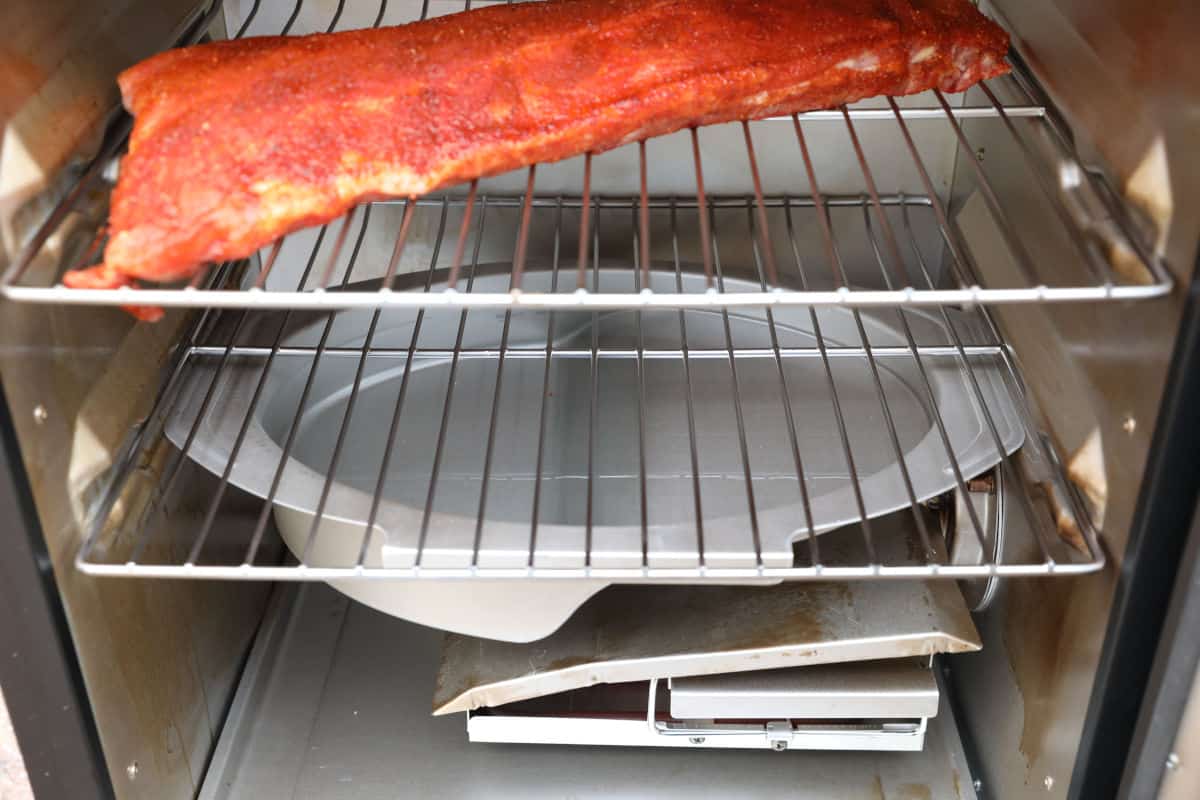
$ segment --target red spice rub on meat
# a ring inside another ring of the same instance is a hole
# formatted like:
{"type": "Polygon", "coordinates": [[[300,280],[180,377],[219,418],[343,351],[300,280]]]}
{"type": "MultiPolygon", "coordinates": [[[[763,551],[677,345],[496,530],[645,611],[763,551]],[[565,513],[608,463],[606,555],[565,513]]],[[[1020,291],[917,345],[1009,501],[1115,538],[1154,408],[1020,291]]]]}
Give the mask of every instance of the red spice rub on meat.
{"type": "Polygon", "coordinates": [[[136,122],[111,205],[110,236],[103,264],[65,276],[67,286],[92,288],[187,279],[206,262],[246,257],[285,233],[334,219],[360,201],[420,195],[446,185],[621,144],[691,126],[830,107],[881,94],[904,95],[936,87],[951,93],[1006,71],[1007,35],[965,0],[554,0],[490,7],[392,28],[212,43],[159,54],[124,72],[119,80],[125,103],[136,122]]]}

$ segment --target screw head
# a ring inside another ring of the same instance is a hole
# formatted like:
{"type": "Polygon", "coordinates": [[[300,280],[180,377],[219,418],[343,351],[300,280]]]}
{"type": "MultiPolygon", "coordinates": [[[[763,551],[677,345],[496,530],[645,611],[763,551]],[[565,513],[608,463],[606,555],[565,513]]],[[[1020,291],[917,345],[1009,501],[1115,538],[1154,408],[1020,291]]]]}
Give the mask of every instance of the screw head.
{"type": "Polygon", "coordinates": [[[982,779],[975,778],[972,782],[973,789],[977,792],[981,791],[983,787],[982,779]]]}
{"type": "Polygon", "coordinates": [[[1053,777],[1049,775],[1046,775],[1043,781],[1043,784],[1046,790],[1049,791],[1054,787],[1055,781],[1053,777]]]}
{"type": "Polygon", "coordinates": [[[696,736],[694,737],[689,737],[689,743],[697,745],[705,743],[705,737],[696,736]]]}
{"type": "Polygon", "coordinates": [[[787,750],[788,744],[786,741],[781,740],[777,740],[772,742],[772,749],[777,752],[783,752],[787,750]]]}
{"type": "Polygon", "coordinates": [[[132,761],[126,768],[126,773],[130,781],[135,780],[140,770],[139,765],[137,761],[132,761]]]}
{"type": "Polygon", "coordinates": [[[44,406],[39,404],[40,405],[35,406],[32,412],[36,424],[40,425],[45,423],[48,418],[48,413],[44,406]]]}
{"type": "Polygon", "coordinates": [[[1137,423],[1136,419],[1131,416],[1127,416],[1122,423],[1122,428],[1127,434],[1131,435],[1136,431],[1137,423]]]}
{"type": "Polygon", "coordinates": [[[1179,768],[1181,762],[1177,753],[1171,751],[1166,759],[1166,767],[1170,770],[1175,770],[1179,768]]]}

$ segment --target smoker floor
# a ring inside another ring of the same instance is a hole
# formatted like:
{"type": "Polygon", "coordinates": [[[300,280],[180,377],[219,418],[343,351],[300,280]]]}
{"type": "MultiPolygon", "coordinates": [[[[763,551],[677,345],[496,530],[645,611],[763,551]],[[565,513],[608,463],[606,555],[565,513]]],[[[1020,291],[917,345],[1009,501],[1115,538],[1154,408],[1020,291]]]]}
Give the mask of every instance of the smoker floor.
{"type": "Polygon", "coordinates": [[[441,633],[398,620],[351,601],[323,584],[283,585],[255,645],[200,795],[201,800],[275,797],[367,800],[402,797],[637,798],[752,797],[873,798],[975,798],[952,713],[945,703],[928,729],[925,750],[915,753],[661,751],[648,749],[469,744],[463,716],[430,717],[441,633]]]}

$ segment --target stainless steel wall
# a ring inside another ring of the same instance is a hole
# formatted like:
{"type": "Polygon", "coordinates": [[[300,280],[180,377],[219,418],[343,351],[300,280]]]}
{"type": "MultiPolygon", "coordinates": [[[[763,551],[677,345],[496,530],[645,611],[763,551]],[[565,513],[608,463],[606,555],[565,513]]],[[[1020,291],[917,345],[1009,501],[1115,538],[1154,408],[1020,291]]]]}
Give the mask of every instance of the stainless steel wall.
{"type": "MultiPolygon", "coordinates": [[[[1103,499],[1102,538],[1113,560],[1104,574],[1067,581],[1013,580],[1006,583],[992,608],[976,619],[985,641],[982,654],[956,659],[955,670],[964,703],[964,724],[979,746],[985,789],[993,798],[1066,797],[1150,442],[1182,305],[1181,290],[1169,298],[1141,304],[1006,308],[996,313],[1047,416],[1061,453],[1070,457],[1091,440],[1093,473],[1103,477],[1092,487],[1103,499]]],[[[1194,158],[1196,114],[1200,97],[1189,61],[1200,13],[1193,3],[1120,0],[995,0],[989,5],[1012,31],[1015,44],[1061,112],[1086,160],[1104,166],[1122,193],[1141,207],[1147,222],[1158,228],[1158,246],[1179,280],[1189,278],[1200,233],[1200,161],[1194,158]]],[[[984,161],[1014,210],[1031,207],[1020,199],[1029,186],[1004,178],[1005,144],[1000,138],[984,142],[984,161]]],[[[1047,222],[1032,215],[1016,220],[1031,248],[1047,242],[1038,229],[1047,222]]],[[[970,184],[960,167],[954,196],[960,210],[969,203],[970,184]]],[[[998,256],[980,263],[984,271],[1009,269],[998,256]]],[[[1034,250],[1052,260],[1054,251],[1034,250]]]]}
{"type": "MultiPolygon", "coordinates": [[[[89,501],[122,438],[146,410],[183,317],[175,314],[156,326],[138,326],[117,310],[24,306],[0,302],[0,377],[11,409],[38,514],[76,648],[109,771],[118,797],[169,800],[194,797],[239,673],[241,660],[259,621],[270,586],[96,580],[76,572],[73,563],[89,501]]],[[[115,0],[101,4],[78,0],[6,0],[0,4],[0,28],[6,37],[0,51],[0,226],[11,249],[72,179],[73,165],[85,161],[98,132],[119,101],[114,78],[118,71],[174,42],[195,14],[197,0],[115,0]]],[[[105,211],[102,201],[65,228],[88,235],[105,211]]],[[[78,244],[69,234],[50,244],[50,255],[68,252],[78,244]]],[[[158,547],[179,546],[166,530],[158,547]]],[[[189,519],[186,504],[175,519],[189,519]]],[[[7,260],[0,246],[0,269],[7,260]]]]}

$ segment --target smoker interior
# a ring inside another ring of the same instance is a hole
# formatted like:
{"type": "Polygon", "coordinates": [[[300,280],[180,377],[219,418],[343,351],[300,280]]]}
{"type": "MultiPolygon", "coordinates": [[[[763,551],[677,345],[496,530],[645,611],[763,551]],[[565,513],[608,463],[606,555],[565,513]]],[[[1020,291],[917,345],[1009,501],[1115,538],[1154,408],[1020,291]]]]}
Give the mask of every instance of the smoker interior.
{"type": "MultiPolygon", "coordinates": [[[[1129,88],[1097,98],[1069,80],[1071,63],[1092,63],[1070,11],[1039,17],[1017,2],[984,4],[1015,34],[1017,74],[963,94],[868,101],[849,109],[684,132],[599,155],[502,175],[413,202],[378,202],[328,226],[295,233],[246,262],[214,267],[199,285],[151,294],[173,310],[159,326],[133,326],[118,312],[60,291],[60,273],[92,256],[111,174],[79,157],[51,194],[67,195],[81,173],[89,187],[5,279],[3,380],[112,787],[117,797],[272,797],[288,786],[295,797],[684,795],[938,797],[1066,797],[1071,788],[1112,595],[1132,521],[1181,303],[1165,263],[1183,263],[1196,237],[1177,230],[1154,259],[1144,218],[1118,201],[1103,173],[1131,174],[1138,156],[1113,145],[1096,112],[1128,98],[1129,88]],[[799,580],[958,580],[984,644],[982,652],[937,657],[944,695],[920,753],[772,753],[468,744],[462,716],[430,717],[441,634],[346,598],[356,590],[444,590],[471,601],[489,579],[530,585],[799,580]],[[201,452],[230,397],[207,389],[240,369],[251,392],[269,365],[288,362],[302,378],[279,396],[303,392],[305,367],[346,384],[280,417],[279,444],[293,422],[305,430],[298,459],[316,475],[292,537],[281,527],[270,475],[289,476],[287,450],[264,463],[262,491],[240,480],[231,456],[205,464],[201,452]],[[390,460],[405,482],[413,541],[393,543],[398,560],[368,560],[381,493],[390,460]],[[981,493],[955,439],[938,431],[972,405],[978,438],[999,463],[981,493]],[[851,526],[824,534],[807,489],[822,479],[845,481],[851,526]],[[932,497],[906,469],[914,438],[929,437],[948,474],[932,497]],[[425,415],[403,417],[394,395],[415,362],[442,376],[421,397],[425,415]],[[877,509],[853,491],[884,464],[898,503],[877,509]],[[962,407],[939,407],[930,377],[947,364],[963,379],[962,407]],[[1003,399],[1021,447],[1010,455],[980,377],[1003,399]],[[576,409],[559,428],[546,390],[557,369],[576,409]],[[768,548],[771,508],[791,508],[792,539],[768,548]],[[788,339],[785,331],[841,320],[848,336],[788,339]],[[746,307],[722,313],[704,273],[728,285],[746,307]],[[673,432],[679,461],[661,461],[648,427],[673,432]],[[510,428],[506,408],[536,399],[548,411],[510,428]],[[358,374],[385,391],[347,412],[358,374]],[[345,448],[371,451],[362,476],[337,465],[345,448]],[[656,380],[678,391],[674,408],[643,402],[656,380]],[[819,399],[824,435],[806,438],[803,414],[819,399]],[[410,331],[424,324],[427,338],[371,340],[372,329],[410,331]],[[331,559],[321,545],[344,532],[355,545],[331,559]],[[420,447],[388,446],[409,419],[420,447]],[[1091,453],[1100,482],[1080,481],[1081,453],[1091,453]],[[502,284],[522,272],[528,309],[502,284]],[[656,541],[657,514],[684,524],[656,541]],[[687,370],[720,374],[697,392],[687,370]],[[798,380],[823,392],[788,401],[798,380]],[[712,447],[723,447],[720,468],[704,469],[712,447]],[[1076,171],[1075,157],[1111,168],[1076,171]],[[452,368],[471,391],[453,395],[452,368]],[[921,546],[896,548],[895,529],[921,546]]],[[[208,29],[217,38],[393,24],[464,9],[461,0],[395,2],[229,0],[214,11],[180,3],[117,33],[143,56],[208,29]]]]}
{"type": "MultiPolygon", "coordinates": [[[[949,100],[936,92],[893,103],[876,99],[847,110],[688,130],[606,153],[541,165],[416,200],[371,203],[337,221],[283,238],[246,264],[217,266],[186,287],[115,293],[108,300],[200,305],[213,312],[187,334],[147,421],[116,468],[114,490],[96,516],[77,566],[90,574],[167,577],[315,579],[564,578],[612,580],[1061,576],[1097,571],[1105,561],[992,314],[974,300],[1041,304],[1088,297],[1109,301],[1170,286],[1150,278],[1133,287],[1094,256],[1105,246],[1139,251],[1115,214],[1085,225],[1071,219],[1072,205],[1103,199],[1100,180],[1057,185],[1043,173],[1071,154],[1033,88],[1019,73],[949,100]],[[969,494],[968,482],[999,461],[1019,539],[988,531],[972,505],[964,508],[962,528],[979,546],[972,563],[940,563],[917,508],[945,491],[969,494]],[[219,478],[188,547],[160,549],[181,472],[190,458],[219,478]],[[925,569],[879,559],[869,519],[906,506],[921,529],[925,569]],[[235,487],[266,501],[240,554],[212,540],[223,498],[235,487]],[[815,534],[857,519],[863,522],[865,557],[859,564],[827,562],[815,534]],[[999,200],[998,181],[970,144],[987,132],[1002,137],[1002,173],[1025,171],[1029,196],[999,200]],[[260,559],[272,507],[288,510],[280,528],[302,571],[260,559]],[[116,520],[111,512],[126,483],[157,495],[144,516],[116,520]],[[1016,223],[1027,201],[1046,212],[1037,231],[1049,244],[1035,256],[1025,243],[1034,232],[1016,223]],[[791,544],[806,540],[809,556],[794,564],[791,544]],[[944,392],[946,373],[958,375],[956,392],[944,392]]],[[[36,302],[93,302],[102,295],[62,291],[24,263],[8,289],[36,302]]],[[[343,16],[286,20],[290,32],[343,25],[343,16]]],[[[257,14],[234,23],[251,35],[269,22],[257,14]]],[[[87,263],[93,247],[68,261],[87,263]]]]}
{"type": "Polygon", "coordinates": [[[899,796],[975,798],[953,711],[944,706],[930,722],[923,751],[910,753],[691,751],[684,749],[555,746],[468,743],[463,715],[428,716],[441,635],[434,631],[407,625],[351,601],[323,585],[288,586],[276,599],[254,650],[200,795],[204,799],[274,796],[280,786],[290,787],[295,797],[378,798],[441,793],[457,797],[646,797],[690,797],[699,792],[723,796],[860,797],[899,796]]]}

